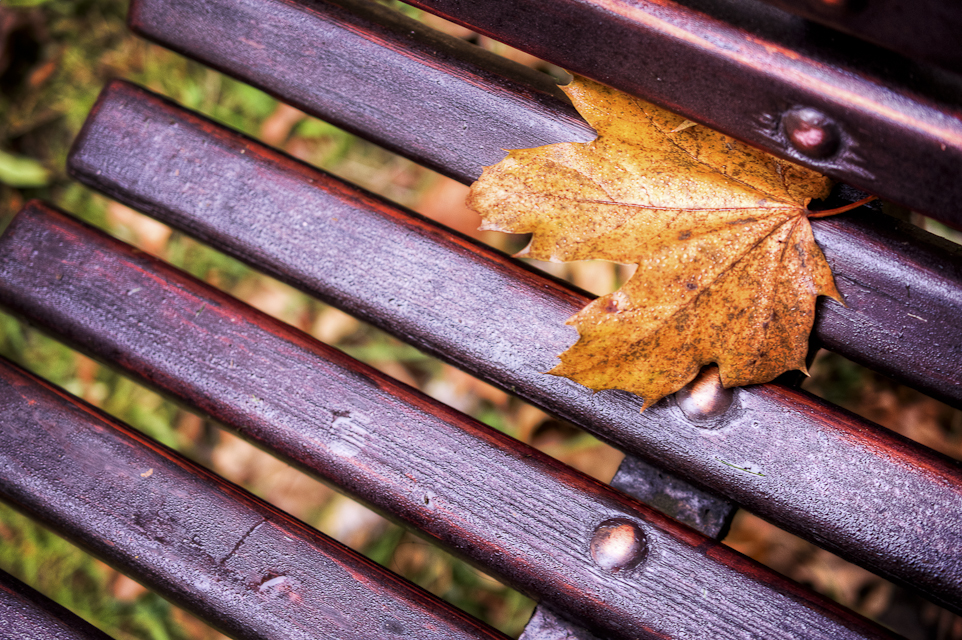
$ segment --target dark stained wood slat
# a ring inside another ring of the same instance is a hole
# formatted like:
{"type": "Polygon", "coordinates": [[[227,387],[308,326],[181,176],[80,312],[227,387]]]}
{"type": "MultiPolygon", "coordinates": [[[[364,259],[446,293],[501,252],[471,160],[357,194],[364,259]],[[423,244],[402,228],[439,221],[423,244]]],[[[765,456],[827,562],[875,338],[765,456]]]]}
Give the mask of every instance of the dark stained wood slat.
{"type": "Polygon", "coordinates": [[[853,212],[843,216],[812,221],[815,236],[835,274],[836,283],[846,302],[844,307],[823,297],[818,304],[813,334],[818,344],[958,408],[962,408],[962,247],[887,216],[853,212]]]}
{"type": "Polygon", "coordinates": [[[479,638],[506,640],[505,636],[142,435],[7,362],[0,362],[0,497],[228,635],[239,639],[314,638],[365,639],[372,637],[479,638]]]}
{"type": "Polygon", "coordinates": [[[573,626],[545,608],[538,606],[518,640],[602,640],[593,634],[580,627],[573,626]]]}
{"type": "MultiPolygon", "coordinates": [[[[482,167],[500,161],[504,148],[527,147],[564,140],[588,140],[593,136],[549,78],[491,56],[376,5],[353,5],[354,14],[334,4],[261,3],[189,4],[175,23],[157,27],[172,16],[155,2],[134,2],[128,20],[134,30],[274,95],[465,183],[478,177],[482,167]],[[276,41],[277,36],[284,42],[324,42],[315,52],[322,64],[302,55],[287,56],[294,49],[276,41]],[[231,47],[216,46],[223,37],[210,38],[210,33],[244,35],[243,45],[231,47]],[[375,60],[378,74],[370,74],[357,60],[375,60]],[[205,19],[192,20],[200,9],[205,19]]],[[[658,507],[677,517],[703,514],[688,504],[712,504],[707,513],[714,524],[729,521],[736,507],[649,467],[642,473],[643,464],[628,457],[611,484],[647,503],[656,498],[658,507]],[[661,493],[651,491],[657,483],[661,493]]],[[[558,628],[572,629],[540,606],[533,619],[558,628]]]]}
{"type": "MultiPolygon", "coordinates": [[[[634,497],[715,540],[724,540],[737,509],[732,503],[709,494],[632,456],[626,456],[611,482],[612,486],[634,497]]],[[[539,604],[518,640],[599,640],[594,634],[567,621],[543,605],[539,604]]]]}
{"type": "Polygon", "coordinates": [[[722,540],[727,534],[737,507],[729,501],[708,493],[637,458],[626,456],[615,475],[610,482],[611,486],[637,498],[713,539],[722,540]]]}
{"type": "Polygon", "coordinates": [[[111,640],[110,637],[60,605],[5,572],[0,571],[0,636],[18,640],[111,640]]]}
{"type": "Polygon", "coordinates": [[[819,0],[763,0],[768,4],[893,50],[908,56],[925,60],[957,72],[962,72],[962,49],[959,45],[959,35],[962,31],[962,4],[938,0],[865,0],[834,2],[819,0]]]}
{"type": "Polygon", "coordinates": [[[804,21],[744,0],[509,0],[466,2],[462,0],[410,0],[410,4],[437,14],[568,69],[659,104],[689,118],[855,186],[957,226],[962,226],[959,202],[962,196],[958,167],[962,165],[962,77],[906,63],[892,53],[859,41],[845,42],[846,37],[813,39],[804,21]],[[821,131],[837,143],[807,154],[792,144],[782,121],[795,107],[814,108],[828,121],[821,131]]]}
{"type": "Polygon", "coordinates": [[[260,88],[289,103],[456,179],[472,181],[484,167],[504,158],[504,148],[524,148],[571,140],[589,141],[595,136],[549,77],[436,31],[376,3],[345,3],[354,13],[336,3],[250,0],[134,0],[127,18],[132,30],[260,88]],[[491,139],[490,130],[502,132],[498,140],[491,139]]]}
{"type": "MultiPolygon", "coordinates": [[[[208,0],[186,3],[167,0],[135,0],[130,16],[131,25],[145,36],[271,92],[282,99],[467,183],[478,178],[482,166],[499,161],[504,149],[537,145],[552,141],[586,139],[585,126],[564,102],[551,98],[546,76],[526,76],[502,62],[495,71],[482,71],[477,47],[430,33],[421,25],[380,8],[357,16],[332,3],[299,4],[277,0],[208,0]],[[307,57],[296,42],[322,43],[307,57]],[[439,87],[444,87],[443,99],[434,100],[439,87]]],[[[816,221],[815,235],[837,273],[850,307],[821,303],[816,334],[822,343],[853,360],[962,409],[962,323],[955,321],[962,313],[958,290],[962,279],[962,256],[959,249],[933,249],[930,234],[920,234],[907,224],[890,229],[882,216],[850,214],[846,222],[816,221]],[[878,268],[881,261],[890,266],[880,272],[897,274],[896,281],[864,277],[878,268]],[[897,280],[903,276],[918,283],[906,290],[897,280]],[[906,247],[904,237],[912,236],[922,251],[906,247]],[[918,274],[933,277],[929,286],[918,274]]],[[[347,4],[358,11],[368,6],[347,4]]]]}
{"type": "Polygon", "coordinates": [[[871,624],[721,545],[547,456],[437,402],[180,272],[115,240],[38,205],[31,205],[16,218],[0,241],[0,301],[33,324],[58,333],[69,342],[132,373],[233,428],[244,437],[435,540],[471,562],[606,637],[631,639],[640,637],[873,638],[886,635],[871,624]],[[611,571],[599,556],[597,531],[614,522],[633,529],[641,546],[626,567],[611,571]]]}
{"type": "Polygon", "coordinates": [[[721,421],[690,420],[670,399],[639,415],[640,398],[621,392],[593,393],[575,383],[543,374],[575,339],[575,330],[562,322],[589,300],[585,295],[478,244],[444,230],[397,207],[125,84],[114,84],[97,106],[73,150],[69,167],[79,179],[190,234],[579,425],[619,447],[727,497],[783,527],[883,575],[913,585],[944,606],[957,609],[962,601],[962,494],[962,476],[957,465],[943,457],[802,392],[774,385],[736,390],[732,407],[721,421]]]}

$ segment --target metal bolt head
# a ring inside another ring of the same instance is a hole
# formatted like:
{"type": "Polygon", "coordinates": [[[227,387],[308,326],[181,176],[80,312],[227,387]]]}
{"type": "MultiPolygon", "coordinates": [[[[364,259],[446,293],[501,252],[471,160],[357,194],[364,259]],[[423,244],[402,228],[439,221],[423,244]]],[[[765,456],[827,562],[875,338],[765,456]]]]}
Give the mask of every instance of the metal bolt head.
{"type": "Polygon", "coordinates": [[[645,556],[647,549],[644,533],[637,524],[626,518],[613,518],[600,523],[594,532],[590,544],[591,557],[598,566],[613,573],[636,566],[645,556]]]}
{"type": "Polygon", "coordinates": [[[722,415],[729,409],[733,401],[734,393],[732,389],[726,389],[722,385],[717,365],[712,365],[703,369],[695,379],[675,394],[675,399],[678,406],[689,419],[695,422],[712,419],[722,415]]]}
{"type": "Polygon", "coordinates": [[[794,148],[801,153],[813,159],[823,159],[831,156],[839,149],[841,138],[839,129],[833,120],[819,110],[809,107],[793,107],[782,116],[781,122],[784,133],[794,148]]]}

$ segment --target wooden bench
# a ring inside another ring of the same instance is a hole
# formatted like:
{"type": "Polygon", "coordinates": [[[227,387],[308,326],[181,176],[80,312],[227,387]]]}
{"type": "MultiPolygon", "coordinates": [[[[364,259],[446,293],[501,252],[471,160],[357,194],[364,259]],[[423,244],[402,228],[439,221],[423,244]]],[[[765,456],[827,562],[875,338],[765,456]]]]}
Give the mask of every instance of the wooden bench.
{"type": "MultiPolygon", "coordinates": [[[[718,543],[735,508],[747,510],[957,612],[962,611],[962,471],[956,462],[786,384],[709,391],[724,409],[707,413],[671,397],[640,415],[641,399],[623,392],[597,393],[543,373],[574,339],[564,320],[589,300],[586,293],[123,81],[106,87],[70,154],[69,169],[77,179],[581,427],[629,454],[609,488],[44,204],[30,202],[0,238],[0,304],[28,322],[192,407],[247,439],[445,547],[541,603],[522,638],[884,638],[890,633],[718,543]]],[[[6,363],[0,372],[0,496],[227,634],[239,638],[497,638],[497,632],[40,379],[6,363]]],[[[811,37],[806,23],[772,10],[746,26],[737,7],[597,2],[521,0],[509,3],[414,2],[563,66],[671,107],[684,115],[947,222],[961,225],[962,120],[946,97],[962,83],[956,76],[865,46],[874,58],[863,66],[846,38],[811,37]],[[831,150],[801,145],[781,116],[800,107],[817,110],[831,150]],[[904,74],[872,75],[889,54],[904,74]]],[[[547,77],[506,62],[372,3],[276,0],[134,0],[129,23],[139,33],[465,183],[506,149],[592,137],[547,77]]],[[[962,255],[957,247],[867,208],[812,225],[848,304],[820,303],[814,342],[957,407],[962,406],[962,255]]],[[[834,197],[854,201],[853,190],[840,186],[834,197]]]]}

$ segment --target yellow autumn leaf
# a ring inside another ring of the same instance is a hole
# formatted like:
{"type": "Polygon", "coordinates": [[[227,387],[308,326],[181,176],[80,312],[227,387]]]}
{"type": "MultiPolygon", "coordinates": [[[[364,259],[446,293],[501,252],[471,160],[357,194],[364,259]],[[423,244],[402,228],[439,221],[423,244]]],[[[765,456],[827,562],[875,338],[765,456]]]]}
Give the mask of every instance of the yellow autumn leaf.
{"type": "Polygon", "coordinates": [[[484,229],[533,234],[530,245],[518,255],[552,261],[599,259],[640,265],[634,276],[618,290],[594,301],[567,322],[576,326],[581,337],[549,373],[564,376],[595,390],[620,388],[643,396],[645,408],[691,381],[703,366],[717,362],[724,387],[768,382],[787,370],[804,369],[816,298],[823,294],[841,300],[828,265],[813,238],[805,207],[811,199],[827,196],[830,185],[824,176],[779,159],[643,101],[582,78],[563,88],[580,113],[599,134],[594,142],[558,144],[513,151],[501,162],[487,169],[472,187],[467,204],[482,215],[484,229]]]}

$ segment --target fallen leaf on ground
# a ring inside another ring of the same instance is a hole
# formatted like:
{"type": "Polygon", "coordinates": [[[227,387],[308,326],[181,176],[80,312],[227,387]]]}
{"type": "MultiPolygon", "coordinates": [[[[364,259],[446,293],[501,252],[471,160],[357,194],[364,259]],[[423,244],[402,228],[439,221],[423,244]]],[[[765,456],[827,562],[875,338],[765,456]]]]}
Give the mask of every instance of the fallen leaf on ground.
{"type": "Polygon", "coordinates": [[[564,376],[594,390],[623,389],[644,397],[644,409],[690,382],[704,365],[717,362],[724,387],[768,382],[787,370],[804,370],[817,295],[827,295],[841,301],[829,267],[813,239],[806,208],[811,199],[827,196],[830,185],[826,177],[771,156],[650,104],[591,81],[577,79],[564,89],[582,116],[597,130],[598,138],[591,143],[566,143],[513,151],[501,162],[487,169],[472,187],[467,204],[483,216],[483,229],[532,234],[531,243],[519,256],[555,261],[601,259],[640,266],[633,277],[618,290],[594,301],[567,322],[577,327],[580,337],[549,373],[564,376]]]}

